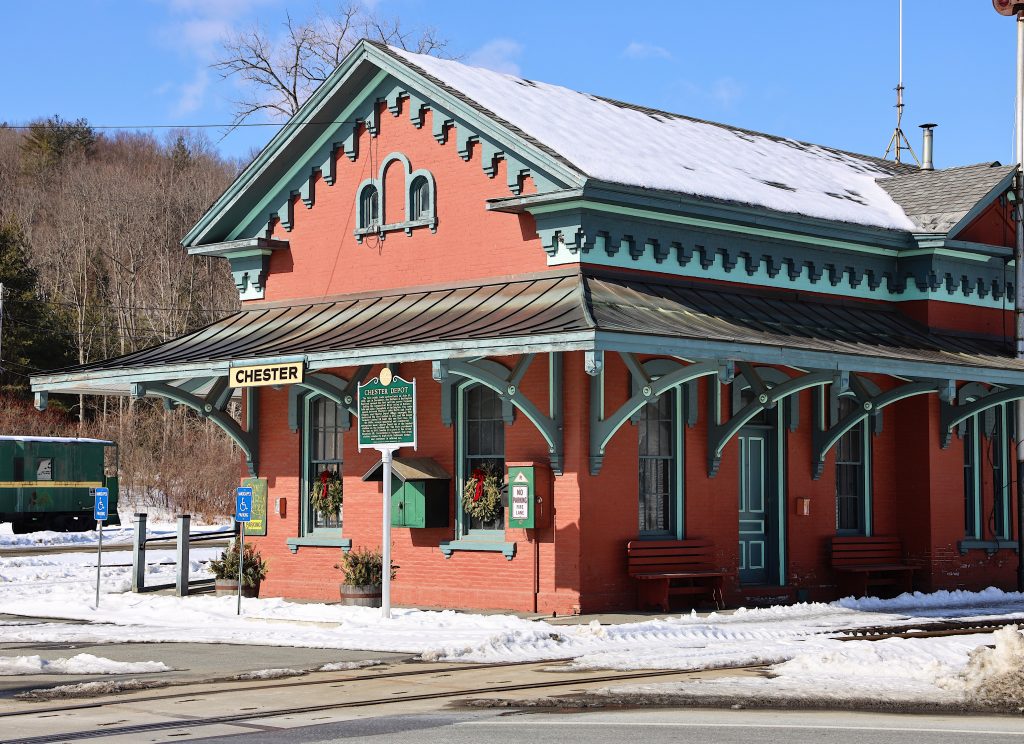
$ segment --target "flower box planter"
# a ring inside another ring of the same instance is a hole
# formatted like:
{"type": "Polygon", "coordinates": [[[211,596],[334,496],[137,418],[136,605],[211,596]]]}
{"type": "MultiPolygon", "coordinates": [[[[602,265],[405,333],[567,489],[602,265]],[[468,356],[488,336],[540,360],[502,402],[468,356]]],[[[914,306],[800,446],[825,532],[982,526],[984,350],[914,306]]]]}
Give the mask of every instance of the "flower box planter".
{"type": "Polygon", "coordinates": [[[359,585],[339,584],[341,605],[355,606],[374,607],[378,608],[382,606],[382,585],[359,585]]]}
{"type": "MultiPolygon", "coordinates": [[[[235,579],[215,579],[214,587],[216,596],[236,596],[238,592],[238,581],[235,579]]],[[[242,584],[242,597],[253,598],[258,597],[259,589],[259,585],[242,584]]]]}

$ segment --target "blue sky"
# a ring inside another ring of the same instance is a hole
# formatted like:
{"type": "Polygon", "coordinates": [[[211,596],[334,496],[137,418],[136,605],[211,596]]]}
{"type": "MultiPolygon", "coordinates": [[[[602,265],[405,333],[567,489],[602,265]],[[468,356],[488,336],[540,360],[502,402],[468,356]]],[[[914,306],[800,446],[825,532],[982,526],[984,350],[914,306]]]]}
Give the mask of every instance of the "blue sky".
{"type": "MultiPolygon", "coordinates": [[[[498,3],[462,0],[372,0],[377,13],[400,16],[406,25],[433,25],[465,61],[632,102],[859,152],[882,155],[895,124],[898,0],[741,2],[704,0],[618,2],[557,0],[498,3]]],[[[94,125],[217,124],[229,121],[239,85],[210,69],[223,33],[258,22],[277,35],[286,11],[300,19],[316,12],[317,4],[296,0],[53,0],[5,5],[6,36],[0,54],[6,85],[0,119],[15,124],[56,113],[65,118],[85,117],[94,125]]],[[[1015,21],[996,15],[988,0],[904,0],[905,132],[920,155],[920,122],[936,121],[936,166],[941,167],[993,160],[1012,161],[1015,21]]],[[[224,154],[241,157],[273,136],[273,127],[237,130],[217,143],[224,154]]],[[[327,11],[337,4],[326,0],[319,5],[327,11]]]]}

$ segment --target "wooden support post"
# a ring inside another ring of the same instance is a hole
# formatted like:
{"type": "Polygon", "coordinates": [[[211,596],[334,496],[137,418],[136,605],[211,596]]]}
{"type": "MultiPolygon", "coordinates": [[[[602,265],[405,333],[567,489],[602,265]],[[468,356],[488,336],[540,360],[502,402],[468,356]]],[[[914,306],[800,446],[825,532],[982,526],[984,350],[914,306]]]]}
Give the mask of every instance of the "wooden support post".
{"type": "Polygon", "coordinates": [[[189,549],[190,515],[179,515],[177,523],[176,564],[176,596],[187,596],[189,591],[189,549]]]}
{"type": "Polygon", "coordinates": [[[147,531],[147,513],[135,513],[135,531],[133,547],[133,565],[131,583],[131,592],[141,592],[144,588],[146,565],[146,552],[145,543],[147,531]]]}

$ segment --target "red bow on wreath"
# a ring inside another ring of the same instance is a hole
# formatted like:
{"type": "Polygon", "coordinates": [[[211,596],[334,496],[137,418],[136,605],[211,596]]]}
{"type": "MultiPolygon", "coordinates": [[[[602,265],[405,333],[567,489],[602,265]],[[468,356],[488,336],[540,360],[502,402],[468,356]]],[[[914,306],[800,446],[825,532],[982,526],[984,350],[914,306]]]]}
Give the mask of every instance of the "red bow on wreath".
{"type": "Polygon", "coordinates": [[[330,476],[330,472],[325,470],[320,474],[320,478],[322,486],[326,490],[330,476]]]}
{"type": "Polygon", "coordinates": [[[471,474],[471,478],[475,480],[475,489],[473,497],[473,501],[475,502],[479,501],[483,494],[484,484],[486,477],[486,473],[480,469],[474,469],[471,474]]]}

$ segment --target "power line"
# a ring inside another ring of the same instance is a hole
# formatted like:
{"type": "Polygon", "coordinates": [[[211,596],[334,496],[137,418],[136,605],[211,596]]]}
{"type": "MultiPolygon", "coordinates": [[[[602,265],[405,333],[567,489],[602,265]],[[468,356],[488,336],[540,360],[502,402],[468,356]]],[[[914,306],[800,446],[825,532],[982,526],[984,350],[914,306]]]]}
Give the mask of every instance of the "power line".
{"type": "MultiPolygon", "coordinates": [[[[193,308],[185,306],[173,307],[121,305],[90,302],[86,304],[86,309],[102,309],[148,311],[162,311],[204,313],[221,313],[230,314],[238,312],[238,308],[231,309],[227,308],[193,308]]],[[[28,304],[41,304],[77,308],[81,309],[83,307],[77,303],[65,301],[34,299],[14,299],[8,298],[7,303],[28,304]]]]}
{"type": "Polygon", "coordinates": [[[125,125],[96,125],[88,124],[78,125],[73,123],[57,124],[51,124],[44,122],[25,125],[1,124],[0,128],[4,128],[16,130],[29,130],[39,128],[51,130],[73,129],[112,130],[176,129],[234,128],[239,127],[280,127],[318,125],[327,126],[343,124],[366,124],[364,120],[314,120],[297,121],[291,120],[282,123],[270,122],[210,123],[188,124],[147,124],[125,125]]]}

